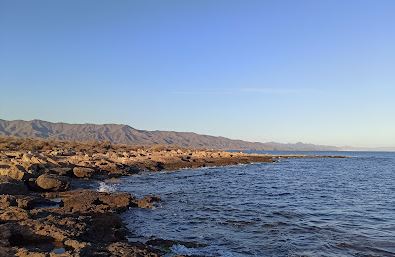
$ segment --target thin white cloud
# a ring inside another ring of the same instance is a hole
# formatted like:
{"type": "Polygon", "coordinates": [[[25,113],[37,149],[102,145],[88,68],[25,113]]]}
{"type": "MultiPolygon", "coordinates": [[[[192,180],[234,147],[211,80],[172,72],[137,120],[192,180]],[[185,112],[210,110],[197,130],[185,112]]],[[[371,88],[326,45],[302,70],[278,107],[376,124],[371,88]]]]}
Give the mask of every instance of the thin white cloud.
{"type": "Polygon", "coordinates": [[[293,94],[301,92],[299,91],[301,90],[282,88],[262,88],[254,87],[250,87],[248,88],[243,88],[239,91],[246,93],[253,93],[272,94],[293,94]]]}
{"type": "Polygon", "coordinates": [[[264,87],[245,87],[243,88],[238,88],[222,89],[218,88],[216,89],[202,90],[196,89],[198,90],[181,90],[173,91],[172,94],[187,95],[241,95],[256,94],[279,95],[288,95],[304,93],[311,93],[318,92],[317,90],[313,89],[302,88],[296,89],[286,88],[264,87]]]}
{"type": "Polygon", "coordinates": [[[216,89],[218,90],[187,90],[183,91],[183,90],[178,91],[174,91],[172,92],[173,94],[188,95],[228,95],[236,93],[234,92],[236,91],[216,89]]]}

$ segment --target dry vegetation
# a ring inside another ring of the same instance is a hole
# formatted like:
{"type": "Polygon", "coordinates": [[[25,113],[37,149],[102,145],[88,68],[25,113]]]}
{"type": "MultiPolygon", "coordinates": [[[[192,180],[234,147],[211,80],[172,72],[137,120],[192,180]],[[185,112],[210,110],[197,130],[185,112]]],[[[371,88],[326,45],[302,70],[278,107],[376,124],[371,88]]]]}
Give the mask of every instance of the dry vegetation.
{"type": "Polygon", "coordinates": [[[7,151],[48,151],[56,149],[67,149],[89,154],[102,153],[110,151],[118,152],[123,151],[135,151],[140,149],[155,152],[179,149],[186,150],[185,148],[181,148],[175,145],[165,145],[157,144],[148,146],[136,145],[113,144],[108,141],[90,141],[82,142],[72,141],[68,141],[49,139],[42,139],[24,138],[10,137],[0,136],[0,150],[7,151]]]}

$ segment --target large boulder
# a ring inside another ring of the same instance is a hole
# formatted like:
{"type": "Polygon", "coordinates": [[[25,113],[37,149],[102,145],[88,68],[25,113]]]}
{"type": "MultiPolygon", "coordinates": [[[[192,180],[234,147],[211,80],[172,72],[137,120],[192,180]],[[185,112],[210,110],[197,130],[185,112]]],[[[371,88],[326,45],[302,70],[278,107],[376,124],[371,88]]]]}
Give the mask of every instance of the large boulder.
{"type": "Polygon", "coordinates": [[[10,195],[23,195],[28,193],[28,190],[25,184],[21,181],[13,179],[7,176],[0,176],[0,196],[1,194],[10,195]]]}
{"type": "Polygon", "coordinates": [[[7,176],[17,180],[23,180],[27,178],[28,174],[23,166],[19,165],[15,165],[1,164],[0,167],[0,175],[3,176],[7,176]]]}
{"type": "Polygon", "coordinates": [[[70,182],[69,178],[62,176],[53,175],[49,174],[44,174],[40,176],[39,176],[36,181],[36,185],[41,189],[45,191],[64,191],[68,190],[70,186],[70,182]]]}

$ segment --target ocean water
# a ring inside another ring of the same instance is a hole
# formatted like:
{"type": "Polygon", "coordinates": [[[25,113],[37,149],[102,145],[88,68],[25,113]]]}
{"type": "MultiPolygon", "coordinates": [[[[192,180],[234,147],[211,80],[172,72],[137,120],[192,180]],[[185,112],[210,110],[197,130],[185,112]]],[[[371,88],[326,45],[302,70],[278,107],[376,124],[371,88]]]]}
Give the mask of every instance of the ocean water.
{"type": "Polygon", "coordinates": [[[374,256],[395,256],[395,153],[351,152],[341,152],[327,153],[311,153],[345,155],[352,157],[343,159],[318,158],[306,159],[284,159],[276,163],[240,165],[234,166],[182,170],[177,172],[145,173],[122,179],[119,184],[111,185],[112,190],[126,191],[136,195],[156,194],[162,198],[162,202],[154,209],[132,209],[122,215],[133,235],[130,240],[143,240],[153,237],[202,243],[207,246],[196,248],[188,248],[182,245],[174,245],[169,256],[177,254],[194,254],[206,256],[374,256]]]}

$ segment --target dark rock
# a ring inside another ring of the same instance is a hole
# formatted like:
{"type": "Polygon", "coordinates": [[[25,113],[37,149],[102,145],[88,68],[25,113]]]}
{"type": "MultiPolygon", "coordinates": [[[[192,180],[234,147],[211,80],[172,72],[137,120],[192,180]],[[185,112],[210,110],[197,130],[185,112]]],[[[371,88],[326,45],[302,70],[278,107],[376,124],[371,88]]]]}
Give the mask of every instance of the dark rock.
{"type": "Polygon", "coordinates": [[[97,214],[94,214],[89,221],[87,230],[80,236],[83,241],[91,242],[97,244],[107,243],[111,243],[125,240],[125,237],[127,233],[127,230],[123,224],[122,220],[121,220],[120,216],[114,213],[101,213],[97,214]]]}
{"type": "Polygon", "coordinates": [[[6,176],[0,176],[0,194],[15,195],[20,195],[27,194],[28,192],[28,190],[25,184],[21,181],[16,180],[6,176]]]}
{"type": "Polygon", "coordinates": [[[10,222],[5,224],[0,225],[0,246],[7,248],[11,253],[11,247],[20,248],[26,247],[28,249],[33,252],[37,250],[42,251],[50,251],[53,247],[52,243],[54,239],[43,236],[35,234],[31,229],[27,227],[14,222],[10,222]]]}

